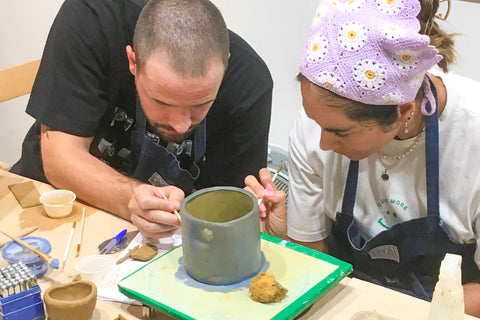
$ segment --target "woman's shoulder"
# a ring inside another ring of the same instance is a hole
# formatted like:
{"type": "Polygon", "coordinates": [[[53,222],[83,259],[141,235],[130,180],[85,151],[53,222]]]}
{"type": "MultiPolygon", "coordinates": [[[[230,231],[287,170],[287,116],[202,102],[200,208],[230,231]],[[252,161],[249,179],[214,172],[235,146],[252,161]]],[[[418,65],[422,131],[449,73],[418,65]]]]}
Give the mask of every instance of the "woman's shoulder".
{"type": "Polygon", "coordinates": [[[480,104],[479,100],[480,92],[480,82],[474,80],[459,74],[452,73],[434,72],[434,75],[439,76],[442,80],[445,86],[447,93],[447,108],[453,109],[450,111],[457,113],[465,113],[477,120],[480,121],[480,104]]]}

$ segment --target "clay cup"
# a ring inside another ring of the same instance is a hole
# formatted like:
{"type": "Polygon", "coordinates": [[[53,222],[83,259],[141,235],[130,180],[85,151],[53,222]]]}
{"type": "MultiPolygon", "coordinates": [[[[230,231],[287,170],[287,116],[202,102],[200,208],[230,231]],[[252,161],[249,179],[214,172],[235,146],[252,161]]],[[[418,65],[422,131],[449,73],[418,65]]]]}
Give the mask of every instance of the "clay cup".
{"type": "Polygon", "coordinates": [[[183,259],[186,270],[191,277],[201,282],[214,285],[226,285],[236,283],[255,275],[261,267],[261,245],[258,201],[254,195],[247,191],[236,187],[222,187],[205,188],[190,195],[182,202],[180,212],[182,220],[182,239],[183,259]]]}
{"type": "Polygon", "coordinates": [[[93,312],[96,304],[97,294],[97,288],[93,282],[83,280],[74,282],[66,284],[55,285],[47,289],[44,294],[44,300],[47,312],[50,320],[63,320],[67,319],[72,320],[88,320],[93,312]]]}

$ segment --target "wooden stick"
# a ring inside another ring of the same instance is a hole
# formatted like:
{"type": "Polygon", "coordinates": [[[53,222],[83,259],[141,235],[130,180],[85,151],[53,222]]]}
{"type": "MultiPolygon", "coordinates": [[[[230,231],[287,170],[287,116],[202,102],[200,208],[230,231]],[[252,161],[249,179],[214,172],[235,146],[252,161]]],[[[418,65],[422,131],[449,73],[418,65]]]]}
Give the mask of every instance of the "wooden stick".
{"type": "Polygon", "coordinates": [[[77,246],[76,257],[80,256],[79,255],[82,241],[83,235],[84,226],[85,222],[86,209],[84,206],[82,216],[80,229],[80,233],[77,246]]]}
{"type": "MultiPolygon", "coordinates": [[[[161,190],[160,187],[157,187],[157,189],[162,198],[168,201],[168,199],[165,195],[161,190]]],[[[177,217],[180,222],[181,222],[181,218],[179,213],[178,211],[174,209],[173,212],[177,217]]]]}
{"type": "MultiPolygon", "coordinates": [[[[20,231],[16,236],[19,237],[25,236],[32,233],[37,230],[38,230],[38,227],[31,227],[21,230],[20,231]]],[[[2,247],[10,241],[12,240],[10,238],[9,240],[1,241],[0,244],[0,248],[2,247]]]]}
{"type": "Polygon", "coordinates": [[[2,230],[0,230],[0,232],[8,237],[9,237],[23,247],[30,250],[38,255],[44,260],[53,268],[58,269],[59,265],[59,260],[56,258],[54,258],[47,254],[37,249],[31,245],[18,238],[14,236],[9,234],[2,230]]]}
{"type": "Polygon", "coordinates": [[[140,246],[138,245],[136,245],[133,249],[129,250],[130,251],[116,262],[117,265],[123,262],[129,258],[130,258],[131,255],[138,250],[140,246]]]}
{"type": "Polygon", "coordinates": [[[76,221],[74,221],[72,227],[68,242],[65,250],[62,262],[62,265],[61,272],[63,272],[66,262],[71,245],[73,237],[75,230],[76,225],[76,221]]]}

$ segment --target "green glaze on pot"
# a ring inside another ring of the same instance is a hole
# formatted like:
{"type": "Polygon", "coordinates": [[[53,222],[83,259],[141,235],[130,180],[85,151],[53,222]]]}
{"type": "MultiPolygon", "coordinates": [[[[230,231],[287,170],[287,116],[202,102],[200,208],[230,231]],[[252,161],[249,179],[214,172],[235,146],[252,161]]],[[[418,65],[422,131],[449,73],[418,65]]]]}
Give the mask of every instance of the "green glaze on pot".
{"type": "Polygon", "coordinates": [[[216,285],[223,285],[235,283],[257,274],[261,266],[260,235],[260,228],[258,202],[254,195],[240,188],[232,187],[213,187],[200,190],[190,195],[182,202],[180,212],[182,219],[182,243],[184,263],[187,272],[198,281],[216,285]]]}

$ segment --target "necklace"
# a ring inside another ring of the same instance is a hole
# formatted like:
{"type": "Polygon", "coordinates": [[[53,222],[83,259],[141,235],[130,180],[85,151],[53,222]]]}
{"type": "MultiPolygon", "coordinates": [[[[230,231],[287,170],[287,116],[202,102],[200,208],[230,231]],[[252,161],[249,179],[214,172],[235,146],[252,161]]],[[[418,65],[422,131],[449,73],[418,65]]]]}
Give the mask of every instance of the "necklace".
{"type": "Polygon", "coordinates": [[[425,126],[422,126],[421,133],[416,136],[414,140],[411,144],[407,149],[407,151],[399,155],[389,155],[384,153],[380,151],[377,152],[378,158],[384,169],[382,175],[381,173],[381,178],[385,181],[389,180],[389,176],[388,171],[393,169],[399,164],[402,159],[406,158],[409,154],[413,152],[420,141],[422,135],[425,130],[425,126]],[[393,163],[387,164],[386,161],[393,161],[393,163]]]}

